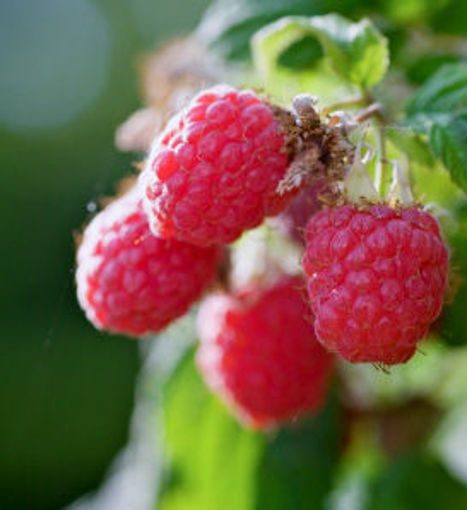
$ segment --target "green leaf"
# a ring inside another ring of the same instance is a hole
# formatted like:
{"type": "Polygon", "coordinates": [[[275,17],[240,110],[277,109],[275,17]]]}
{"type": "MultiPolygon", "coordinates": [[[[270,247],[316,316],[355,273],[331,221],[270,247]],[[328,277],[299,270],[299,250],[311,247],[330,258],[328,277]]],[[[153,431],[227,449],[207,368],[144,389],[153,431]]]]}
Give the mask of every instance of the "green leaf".
{"type": "Polygon", "coordinates": [[[323,58],[323,51],[321,46],[317,39],[311,36],[307,36],[289,46],[279,57],[277,65],[298,70],[312,67],[323,58]]]}
{"type": "Polygon", "coordinates": [[[289,46],[306,36],[315,36],[322,45],[325,57],[331,67],[338,76],[351,84],[367,89],[379,82],[387,71],[389,60],[387,40],[373,25],[368,19],[364,19],[357,23],[352,22],[337,14],[330,14],[325,16],[303,17],[287,17],[265,27],[255,34],[252,40],[253,59],[257,68],[262,75],[267,75],[274,71],[280,56],[289,46]]]}
{"type": "Polygon", "coordinates": [[[348,0],[343,4],[341,0],[238,0],[234,2],[230,0],[216,0],[206,12],[197,31],[198,35],[210,47],[227,59],[240,60],[247,59],[250,55],[250,39],[255,32],[262,27],[284,16],[295,15],[311,16],[337,10],[343,14],[352,14],[365,1],[361,0],[348,0]]]}
{"type": "Polygon", "coordinates": [[[311,508],[323,509],[323,503],[331,489],[336,466],[339,456],[340,431],[339,427],[340,415],[336,398],[332,398],[321,414],[314,419],[310,419],[292,428],[283,428],[273,441],[269,443],[264,453],[257,475],[257,498],[256,509],[287,510],[307,510],[311,508]]]}
{"type": "Polygon", "coordinates": [[[264,510],[298,510],[312,508],[323,508],[325,498],[330,490],[335,466],[338,459],[340,439],[337,399],[333,398],[319,416],[282,430],[269,437],[263,434],[245,430],[233,419],[215,397],[206,390],[195,367],[192,351],[180,363],[163,390],[163,413],[169,462],[166,480],[161,492],[157,508],[164,510],[264,510]]]}
{"type": "Polygon", "coordinates": [[[445,342],[453,346],[467,346],[467,315],[465,312],[467,309],[467,204],[464,202],[463,206],[459,210],[456,217],[458,228],[449,236],[449,243],[451,247],[451,266],[454,270],[454,275],[457,275],[455,286],[456,286],[454,299],[444,307],[442,315],[439,321],[439,332],[445,342]]]}
{"type": "Polygon", "coordinates": [[[431,53],[418,58],[413,62],[409,66],[406,70],[406,75],[409,81],[414,84],[419,85],[423,84],[427,80],[441,68],[445,65],[458,63],[461,61],[461,57],[457,55],[448,53],[444,54],[434,54],[431,53]]]}
{"type": "Polygon", "coordinates": [[[463,113],[449,117],[441,117],[432,125],[429,136],[431,146],[434,152],[443,162],[449,170],[454,181],[467,191],[467,110],[463,113]]]}
{"type": "Polygon", "coordinates": [[[412,116],[423,113],[428,115],[432,115],[436,113],[447,113],[460,110],[467,107],[467,63],[454,64],[445,65],[436,73],[418,90],[406,107],[407,115],[412,116]]]}
{"type": "Polygon", "coordinates": [[[453,477],[437,460],[420,453],[413,453],[390,464],[378,479],[372,484],[367,502],[364,510],[420,510],[458,509],[467,508],[467,487],[453,477]]]}
{"type": "Polygon", "coordinates": [[[414,162],[432,169],[435,165],[435,161],[432,153],[428,145],[422,137],[409,128],[393,127],[391,126],[386,129],[386,133],[391,142],[402,152],[405,153],[412,163],[414,162]]]}
{"type": "Polygon", "coordinates": [[[406,110],[409,117],[408,122],[419,132],[427,133],[431,147],[436,156],[440,158],[451,174],[452,179],[465,190],[467,190],[467,64],[462,63],[444,66],[427,81],[417,92],[407,106],[406,110]]]}
{"type": "Polygon", "coordinates": [[[165,510],[216,510],[220,508],[228,510],[238,510],[251,508],[254,500],[254,484],[256,468],[263,450],[264,438],[259,434],[246,431],[238,425],[206,390],[194,365],[193,352],[190,352],[181,362],[163,390],[163,410],[165,425],[165,437],[171,460],[171,470],[170,477],[162,492],[158,508],[165,510]]]}

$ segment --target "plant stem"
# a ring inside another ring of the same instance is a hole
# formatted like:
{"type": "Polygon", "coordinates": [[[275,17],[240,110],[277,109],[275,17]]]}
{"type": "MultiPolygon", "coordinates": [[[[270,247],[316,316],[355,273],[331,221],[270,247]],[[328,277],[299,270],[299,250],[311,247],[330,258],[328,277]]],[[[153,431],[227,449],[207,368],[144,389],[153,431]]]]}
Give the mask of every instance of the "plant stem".
{"type": "Polygon", "coordinates": [[[379,195],[382,196],[384,189],[386,161],[386,138],[385,129],[383,123],[379,119],[375,119],[374,125],[378,157],[375,168],[375,187],[379,195]]]}
{"type": "Polygon", "coordinates": [[[323,117],[335,111],[357,107],[361,107],[367,105],[367,101],[366,97],[361,96],[361,97],[350,98],[339,101],[331,104],[323,108],[320,113],[323,117]]]}
{"type": "Polygon", "coordinates": [[[354,117],[354,121],[358,123],[362,123],[369,119],[373,117],[377,117],[382,120],[383,119],[382,106],[380,103],[373,103],[368,106],[354,117]]]}

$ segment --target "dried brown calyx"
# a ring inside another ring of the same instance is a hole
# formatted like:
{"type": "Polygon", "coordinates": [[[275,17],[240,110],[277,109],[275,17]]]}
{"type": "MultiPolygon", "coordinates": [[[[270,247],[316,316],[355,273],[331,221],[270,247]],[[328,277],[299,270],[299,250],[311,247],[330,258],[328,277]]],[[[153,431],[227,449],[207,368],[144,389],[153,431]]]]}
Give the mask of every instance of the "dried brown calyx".
{"type": "Polygon", "coordinates": [[[352,162],[355,148],[347,139],[345,127],[341,124],[323,121],[314,107],[316,100],[310,95],[299,95],[293,101],[293,111],[289,111],[275,105],[270,105],[276,119],[280,124],[286,139],[285,149],[290,155],[291,163],[283,180],[279,183],[278,191],[282,193],[295,188],[304,186],[318,180],[324,180],[329,182],[331,188],[344,177],[346,170],[352,162]]]}

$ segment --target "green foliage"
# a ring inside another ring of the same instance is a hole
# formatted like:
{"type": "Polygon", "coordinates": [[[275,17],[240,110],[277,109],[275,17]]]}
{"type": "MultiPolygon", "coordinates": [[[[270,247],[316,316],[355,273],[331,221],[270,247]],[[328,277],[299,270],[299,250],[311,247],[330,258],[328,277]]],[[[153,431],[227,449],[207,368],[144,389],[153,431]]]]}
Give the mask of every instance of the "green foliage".
{"type": "Polygon", "coordinates": [[[406,128],[391,126],[386,129],[386,133],[390,141],[402,152],[411,158],[411,162],[415,162],[428,168],[433,169],[435,162],[433,155],[424,139],[416,133],[411,128],[406,128]]]}
{"type": "Polygon", "coordinates": [[[453,65],[444,66],[436,73],[416,92],[406,108],[409,120],[415,129],[428,135],[429,141],[435,155],[441,159],[446,167],[450,172],[453,180],[467,191],[467,64],[461,63],[453,65]]]}
{"type": "Polygon", "coordinates": [[[444,467],[436,460],[422,453],[413,453],[391,463],[370,487],[368,500],[364,510],[429,510],[467,508],[467,488],[460,482],[452,477],[444,467]]]}
{"type": "Polygon", "coordinates": [[[323,16],[317,16],[309,18],[301,17],[288,17],[264,28],[256,34],[252,40],[253,56],[257,68],[264,76],[272,72],[281,54],[292,44],[306,36],[314,36],[321,43],[326,60],[335,73],[343,80],[364,89],[371,87],[380,81],[386,72],[389,62],[389,57],[386,39],[379,33],[369,20],[365,19],[357,23],[352,23],[336,13],[323,16]]]}
{"type": "Polygon", "coordinates": [[[452,249],[451,260],[451,264],[453,268],[453,282],[455,293],[455,299],[444,307],[442,319],[440,322],[440,333],[443,339],[451,345],[460,346],[467,345],[467,315],[465,312],[467,309],[467,204],[464,202],[463,206],[459,208],[456,215],[457,227],[451,235],[449,239],[452,249]]]}
{"type": "Polygon", "coordinates": [[[409,65],[406,71],[407,80],[416,85],[421,85],[443,66],[449,64],[454,64],[459,62],[462,60],[458,55],[446,53],[448,54],[430,54],[422,56],[409,65]]]}
{"type": "Polygon", "coordinates": [[[265,25],[285,16],[294,15],[311,16],[337,10],[343,14],[349,14],[355,10],[357,6],[363,4],[362,0],[290,0],[286,1],[280,0],[239,0],[235,1],[227,0],[216,0],[205,15],[198,31],[201,38],[214,50],[227,59],[240,60],[248,58],[250,53],[250,38],[256,31],[265,25]]]}
{"type": "Polygon", "coordinates": [[[160,498],[159,508],[166,510],[216,510],[220,508],[240,510],[268,509],[273,510],[296,510],[323,507],[323,502],[331,486],[335,466],[338,459],[339,433],[339,415],[335,400],[331,400],[323,412],[315,418],[268,435],[243,429],[204,386],[196,370],[192,351],[181,362],[166,384],[164,390],[163,407],[165,435],[170,460],[166,479],[160,498]]]}

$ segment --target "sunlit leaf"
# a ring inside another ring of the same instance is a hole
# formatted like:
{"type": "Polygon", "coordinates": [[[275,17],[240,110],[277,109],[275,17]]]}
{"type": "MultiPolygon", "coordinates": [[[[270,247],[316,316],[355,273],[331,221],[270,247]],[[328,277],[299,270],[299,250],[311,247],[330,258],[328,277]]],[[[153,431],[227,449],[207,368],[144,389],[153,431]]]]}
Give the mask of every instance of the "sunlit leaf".
{"type": "Polygon", "coordinates": [[[367,89],[380,81],[386,72],[389,62],[389,57],[386,37],[378,32],[369,20],[364,19],[357,23],[353,23],[337,14],[330,14],[325,16],[303,17],[287,17],[265,27],[256,33],[252,41],[253,56],[256,67],[261,74],[266,76],[274,71],[280,56],[289,46],[306,36],[315,36],[323,47],[324,55],[331,68],[341,78],[351,84],[367,89]]]}
{"type": "Polygon", "coordinates": [[[195,367],[192,352],[181,362],[164,388],[163,413],[168,454],[168,466],[166,479],[157,508],[165,510],[215,510],[221,509],[244,510],[297,510],[323,507],[323,502],[331,487],[335,465],[338,459],[340,439],[339,430],[339,416],[336,399],[332,399],[320,415],[276,432],[271,431],[267,434],[245,430],[233,419],[215,397],[206,390],[195,367]]]}

